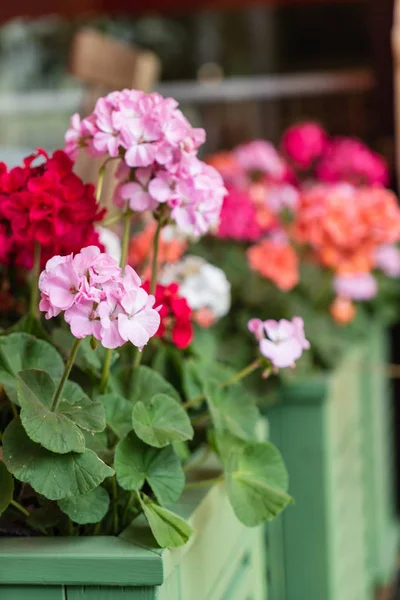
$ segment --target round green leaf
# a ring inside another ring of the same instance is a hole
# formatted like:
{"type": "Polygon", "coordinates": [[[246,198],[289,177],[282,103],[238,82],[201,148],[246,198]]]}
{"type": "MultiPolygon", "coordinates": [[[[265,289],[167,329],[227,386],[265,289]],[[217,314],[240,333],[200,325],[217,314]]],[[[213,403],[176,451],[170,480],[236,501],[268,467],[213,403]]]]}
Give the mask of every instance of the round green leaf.
{"type": "Polygon", "coordinates": [[[135,404],[132,411],[132,420],[133,428],[140,439],[152,446],[160,448],[168,445],[174,442],[184,441],[193,438],[194,432],[188,414],[176,400],[165,394],[156,394],[148,404],[140,401],[135,404]]]}
{"type": "Polygon", "coordinates": [[[17,388],[16,375],[20,370],[37,369],[45,371],[56,381],[60,380],[64,367],[64,363],[61,357],[52,345],[42,340],[37,339],[31,335],[24,333],[13,333],[9,335],[0,337],[0,382],[4,387],[9,398],[13,403],[18,404],[16,386],[17,388]]]}
{"type": "Polygon", "coordinates": [[[256,526],[263,522],[275,518],[293,500],[286,492],[288,485],[288,475],[281,455],[275,446],[268,442],[255,442],[243,445],[240,451],[232,452],[226,467],[226,474],[227,490],[230,501],[239,520],[247,526],[256,526]]]}
{"type": "Polygon", "coordinates": [[[106,420],[104,408],[100,400],[92,400],[87,396],[79,385],[71,381],[67,381],[64,388],[61,401],[58,410],[61,413],[67,416],[77,425],[82,429],[94,433],[102,432],[106,426],[106,420]]]}
{"type": "Polygon", "coordinates": [[[22,425],[18,420],[14,419],[5,430],[3,437],[3,458],[8,469],[18,480],[30,484],[34,490],[51,500],[58,500],[66,497],[85,494],[98,486],[105,478],[113,475],[114,471],[98,458],[93,451],[87,450],[83,453],[55,454],[35,443],[28,437],[22,425]]]}
{"type": "Polygon", "coordinates": [[[146,404],[157,394],[165,394],[180,401],[180,397],[176,389],[158,373],[155,370],[145,366],[140,366],[135,373],[132,389],[131,401],[134,403],[141,401],[146,404]]]}
{"type": "Polygon", "coordinates": [[[259,411],[253,400],[249,396],[240,384],[235,384],[222,389],[217,381],[212,380],[206,383],[206,396],[212,419],[215,429],[219,432],[228,431],[237,437],[246,440],[254,439],[255,431],[255,427],[259,417],[259,411]]]}
{"type": "Polygon", "coordinates": [[[30,438],[52,452],[63,454],[70,452],[83,452],[85,448],[85,438],[81,429],[92,432],[98,432],[104,430],[106,424],[104,409],[100,401],[92,402],[78,385],[72,382],[67,382],[63,391],[63,397],[56,410],[51,410],[55,387],[55,383],[47,373],[37,370],[27,370],[18,372],[17,378],[18,382],[17,388],[19,402],[21,406],[21,420],[25,430],[30,438]]]}
{"type": "Polygon", "coordinates": [[[17,385],[18,397],[21,408],[20,418],[23,426],[30,439],[40,444],[45,448],[53,452],[64,454],[71,452],[85,452],[85,439],[81,430],[66,416],[57,411],[51,411],[52,400],[55,389],[55,383],[47,373],[37,370],[27,370],[20,372],[17,376],[17,385]]]}
{"type": "Polygon", "coordinates": [[[74,522],[82,525],[92,523],[96,523],[103,519],[108,510],[110,502],[109,495],[103,487],[98,487],[84,495],[62,499],[58,501],[58,505],[63,512],[74,522]]]}
{"type": "Polygon", "coordinates": [[[190,538],[193,532],[191,526],[183,519],[174,513],[156,504],[143,494],[139,494],[139,498],[143,511],[153,534],[160,547],[169,548],[176,548],[185,544],[190,538]]]}
{"type": "Polygon", "coordinates": [[[118,394],[111,393],[103,395],[98,398],[102,403],[105,411],[107,425],[108,425],[119,439],[123,439],[132,429],[131,420],[132,406],[132,402],[118,394]]]}
{"type": "Polygon", "coordinates": [[[181,463],[171,446],[159,450],[146,445],[132,432],[116,446],[114,465],[118,482],[123,489],[139,491],[147,480],[160,504],[170,504],[178,500],[183,490],[185,478],[181,463]]]}
{"type": "Polygon", "coordinates": [[[7,469],[4,463],[0,461],[0,515],[6,510],[10,503],[12,499],[14,490],[14,482],[13,478],[11,474],[7,469]]]}

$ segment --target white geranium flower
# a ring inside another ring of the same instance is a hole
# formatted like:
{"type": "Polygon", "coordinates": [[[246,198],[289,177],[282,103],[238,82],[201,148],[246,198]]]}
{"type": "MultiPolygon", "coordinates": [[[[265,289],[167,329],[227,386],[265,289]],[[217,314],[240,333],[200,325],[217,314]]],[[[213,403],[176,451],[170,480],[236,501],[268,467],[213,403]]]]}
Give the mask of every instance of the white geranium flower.
{"type": "Polygon", "coordinates": [[[121,241],[118,235],[114,232],[107,228],[101,227],[96,227],[97,231],[99,235],[100,242],[104,245],[106,253],[116,260],[119,265],[121,256],[121,241]]]}
{"type": "Polygon", "coordinates": [[[229,311],[231,303],[231,286],[224,272],[219,268],[207,262],[202,258],[197,256],[189,255],[178,262],[173,264],[166,265],[161,274],[160,281],[163,285],[167,285],[173,282],[177,282],[180,287],[180,293],[187,301],[192,310],[196,312],[206,309],[211,312],[215,321],[226,315],[229,311]]]}

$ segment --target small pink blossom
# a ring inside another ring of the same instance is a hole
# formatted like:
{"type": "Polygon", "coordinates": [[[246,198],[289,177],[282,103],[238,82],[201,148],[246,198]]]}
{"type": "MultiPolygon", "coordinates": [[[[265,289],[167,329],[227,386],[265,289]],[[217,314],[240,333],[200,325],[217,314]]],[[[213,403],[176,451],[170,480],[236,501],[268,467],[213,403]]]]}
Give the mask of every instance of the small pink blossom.
{"type": "Polygon", "coordinates": [[[393,244],[381,245],[376,251],[375,256],[375,266],[383,271],[385,275],[394,278],[400,277],[400,249],[395,245],[393,244]]]}
{"type": "Polygon", "coordinates": [[[78,338],[93,336],[107,348],[116,348],[129,341],[141,349],[157,331],[160,323],[159,311],[154,308],[155,299],[142,288],[140,278],[132,268],[127,266],[124,274],[114,259],[101,251],[95,246],[84,248],[78,255],[65,257],[57,256],[49,260],[39,279],[39,286],[42,296],[39,309],[46,312],[46,318],[52,318],[64,311],[64,318],[69,325],[74,336],[78,338]]]}
{"type": "Polygon", "coordinates": [[[328,137],[326,132],[318,123],[312,122],[306,122],[293,126],[286,130],[282,139],[282,147],[284,152],[289,159],[294,162],[297,167],[301,169],[307,169],[311,168],[313,164],[323,153],[328,143],[328,137]]]}
{"type": "Polygon", "coordinates": [[[362,301],[366,301],[375,297],[377,293],[377,282],[373,275],[369,273],[361,273],[359,274],[339,275],[334,278],[333,285],[335,292],[339,297],[362,301]]]}
{"type": "Polygon", "coordinates": [[[275,180],[281,180],[284,176],[286,172],[286,166],[284,161],[278,153],[274,146],[270,143],[263,140],[255,140],[241,145],[234,150],[234,154],[241,168],[250,174],[253,173],[259,173],[267,176],[275,180]]]}
{"type": "Polygon", "coordinates": [[[248,328],[255,336],[259,344],[259,348],[262,355],[270,360],[272,364],[275,368],[284,368],[293,366],[296,360],[300,358],[304,349],[309,349],[310,345],[304,334],[304,325],[303,320],[299,317],[294,317],[292,321],[281,319],[280,321],[268,320],[263,322],[259,319],[251,319],[248,324],[248,328]]]}

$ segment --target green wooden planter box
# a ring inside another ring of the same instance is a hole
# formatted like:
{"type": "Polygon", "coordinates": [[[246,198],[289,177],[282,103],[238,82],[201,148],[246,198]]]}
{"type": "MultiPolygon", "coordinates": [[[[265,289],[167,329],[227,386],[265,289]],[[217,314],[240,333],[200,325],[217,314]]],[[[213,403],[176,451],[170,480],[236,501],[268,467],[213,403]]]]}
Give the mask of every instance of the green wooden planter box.
{"type": "Polygon", "coordinates": [[[142,543],[133,543],[129,529],[120,537],[64,538],[0,538],[0,600],[267,600],[264,577],[265,571],[264,533],[262,528],[246,529],[236,518],[227,499],[223,483],[208,489],[186,491],[175,510],[190,521],[196,533],[187,545],[177,550],[161,550],[148,547],[145,542],[148,532],[145,527],[139,532],[142,543]]]}
{"type": "Polygon", "coordinates": [[[364,350],[364,360],[362,376],[362,397],[364,477],[366,506],[368,523],[367,533],[368,555],[368,568],[374,585],[383,586],[392,582],[396,571],[398,544],[398,526],[395,508],[392,415],[392,403],[390,382],[385,371],[388,355],[388,342],[386,333],[383,328],[375,327],[364,350]]]}
{"type": "Polygon", "coordinates": [[[298,380],[281,388],[281,402],[267,412],[270,423],[270,438],[282,451],[290,475],[290,491],[296,501],[295,505],[288,507],[280,517],[267,528],[269,567],[269,600],[370,600],[373,596],[373,584],[369,569],[368,532],[368,509],[365,498],[366,494],[365,461],[363,457],[365,433],[363,414],[363,386],[361,374],[365,359],[364,348],[354,348],[332,374],[298,380]]]}

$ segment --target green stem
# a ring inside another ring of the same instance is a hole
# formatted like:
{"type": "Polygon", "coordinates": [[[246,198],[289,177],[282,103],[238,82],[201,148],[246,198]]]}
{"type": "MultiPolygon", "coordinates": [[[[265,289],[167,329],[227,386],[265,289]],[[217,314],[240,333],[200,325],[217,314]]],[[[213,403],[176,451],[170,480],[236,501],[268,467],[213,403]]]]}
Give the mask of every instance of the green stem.
{"type": "Polygon", "coordinates": [[[32,274],[31,289],[29,313],[35,319],[37,315],[39,290],[38,284],[40,272],[40,268],[41,248],[39,242],[35,241],[34,250],[34,260],[32,274]]]}
{"type": "Polygon", "coordinates": [[[216,478],[207,479],[209,480],[196,481],[185,485],[184,490],[184,491],[194,489],[200,488],[213,485],[224,481],[224,476],[220,476],[216,478]]]}
{"type": "Polygon", "coordinates": [[[163,227],[163,222],[161,218],[158,221],[156,230],[153,242],[153,249],[152,266],[151,275],[150,294],[154,294],[156,289],[158,269],[158,261],[159,243],[161,231],[163,227]]]}
{"type": "Polygon", "coordinates": [[[119,526],[118,503],[118,493],[116,477],[115,476],[112,478],[112,482],[113,504],[113,531],[114,535],[118,535],[119,526]]]}
{"type": "MultiPolygon", "coordinates": [[[[12,499],[10,503],[10,505],[14,507],[16,509],[27,519],[31,516],[30,515],[29,511],[24,508],[20,503],[12,499]]],[[[48,534],[46,530],[42,528],[38,528],[38,529],[43,535],[47,536],[48,534]]]]}
{"type": "Polygon", "coordinates": [[[14,508],[15,508],[23,515],[27,518],[31,517],[30,516],[30,513],[20,504],[16,501],[12,499],[10,503],[14,508]]]}
{"type": "Polygon", "coordinates": [[[14,418],[18,418],[19,416],[18,410],[17,409],[15,405],[11,402],[11,408],[13,415],[14,418]]]}
{"type": "Polygon", "coordinates": [[[51,409],[54,412],[57,408],[61,399],[61,395],[63,391],[64,386],[68,378],[74,362],[78,349],[82,339],[76,339],[73,346],[69,357],[65,365],[64,371],[61,379],[53,397],[51,409]]]}
{"type": "Polygon", "coordinates": [[[123,217],[124,221],[124,228],[122,242],[121,255],[120,266],[123,272],[124,272],[127,261],[129,244],[130,233],[131,213],[128,207],[123,217]]]}
{"type": "MultiPolygon", "coordinates": [[[[219,387],[223,388],[228,386],[239,381],[247,376],[257,369],[260,365],[260,359],[258,359],[247,366],[243,369],[227,380],[221,383],[219,387]]],[[[202,394],[193,398],[182,404],[183,408],[187,409],[197,404],[202,401],[206,398],[205,394],[202,394]]]]}
{"type": "Polygon", "coordinates": [[[99,175],[96,187],[96,198],[97,202],[100,202],[102,191],[106,169],[106,167],[107,161],[105,161],[99,170],[99,175]]]}
{"type": "Polygon", "coordinates": [[[122,216],[119,212],[119,214],[115,215],[114,216],[101,222],[101,226],[103,227],[107,227],[121,220],[122,216]]]}
{"type": "Polygon", "coordinates": [[[104,360],[101,380],[99,390],[102,395],[105,391],[107,386],[109,375],[112,356],[112,350],[108,349],[107,349],[105,354],[105,358],[104,360]]]}

